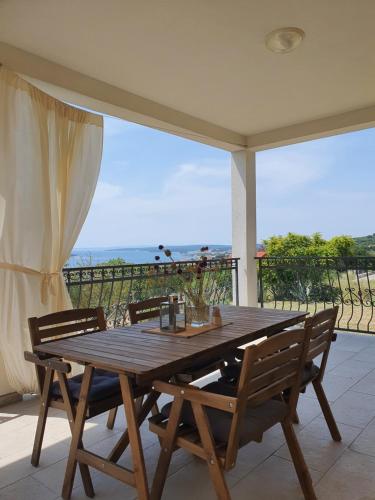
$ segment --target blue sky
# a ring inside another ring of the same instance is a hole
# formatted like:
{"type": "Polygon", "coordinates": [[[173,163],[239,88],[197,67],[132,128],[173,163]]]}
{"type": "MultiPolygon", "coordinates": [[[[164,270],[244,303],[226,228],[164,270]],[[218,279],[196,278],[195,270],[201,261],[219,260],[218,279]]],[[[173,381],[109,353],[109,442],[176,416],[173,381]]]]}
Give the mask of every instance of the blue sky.
{"type": "MultiPolygon", "coordinates": [[[[105,117],[103,160],[98,185],[90,211],[76,245],[76,248],[155,245],[161,242],[168,244],[225,244],[231,242],[230,154],[224,151],[110,117],[105,117]]],[[[289,230],[307,235],[318,230],[327,238],[337,234],[365,235],[375,232],[374,216],[375,212],[375,128],[257,153],[257,221],[259,242],[274,234],[286,234],[289,230]]]]}

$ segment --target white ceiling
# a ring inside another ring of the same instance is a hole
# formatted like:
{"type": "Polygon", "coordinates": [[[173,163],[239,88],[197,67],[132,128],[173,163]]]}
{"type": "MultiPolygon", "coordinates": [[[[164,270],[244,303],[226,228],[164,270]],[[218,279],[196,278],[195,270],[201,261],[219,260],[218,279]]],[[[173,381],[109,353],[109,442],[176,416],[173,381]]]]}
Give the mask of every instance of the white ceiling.
{"type": "Polygon", "coordinates": [[[0,40],[49,60],[188,114],[244,135],[249,135],[375,105],[375,0],[87,0],[0,0],[0,40]],[[306,32],[306,38],[296,52],[280,55],[269,52],[264,46],[264,36],[270,31],[283,26],[298,26],[306,32]]]}

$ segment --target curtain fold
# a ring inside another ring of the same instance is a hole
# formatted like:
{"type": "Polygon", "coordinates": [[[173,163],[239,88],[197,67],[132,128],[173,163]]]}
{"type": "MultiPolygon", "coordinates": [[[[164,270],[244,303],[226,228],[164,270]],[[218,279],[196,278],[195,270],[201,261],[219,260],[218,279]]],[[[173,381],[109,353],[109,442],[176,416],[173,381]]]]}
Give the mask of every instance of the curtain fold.
{"type": "Polygon", "coordinates": [[[72,307],[61,270],[69,257],[87,215],[96,186],[101,162],[103,137],[103,117],[67,105],[44,93],[4,67],[0,67],[0,348],[10,386],[20,393],[30,392],[37,388],[33,365],[23,360],[23,351],[30,348],[27,319],[72,307]]]}

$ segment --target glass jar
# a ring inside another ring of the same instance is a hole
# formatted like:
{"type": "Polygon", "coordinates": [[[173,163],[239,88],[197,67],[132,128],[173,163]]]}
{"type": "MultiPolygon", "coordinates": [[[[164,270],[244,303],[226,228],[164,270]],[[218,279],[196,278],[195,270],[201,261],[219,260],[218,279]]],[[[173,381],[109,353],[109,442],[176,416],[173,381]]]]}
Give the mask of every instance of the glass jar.
{"type": "Polygon", "coordinates": [[[211,306],[205,304],[197,306],[191,305],[186,307],[186,317],[187,323],[193,327],[197,327],[198,328],[211,323],[211,306]]]}

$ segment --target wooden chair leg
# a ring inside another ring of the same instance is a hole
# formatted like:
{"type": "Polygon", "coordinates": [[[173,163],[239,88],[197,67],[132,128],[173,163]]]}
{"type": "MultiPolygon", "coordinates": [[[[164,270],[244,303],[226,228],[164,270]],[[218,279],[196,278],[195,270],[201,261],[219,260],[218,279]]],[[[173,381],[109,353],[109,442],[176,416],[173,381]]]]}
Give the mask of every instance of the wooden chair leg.
{"type": "Polygon", "coordinates": [[[142,446],[139,429],[138,418],[135,408],[134,398],[132,386],[127,376],[123,374],[119,374],[120,386],[128,429],[129,439],[133,465],[135,480],[139,500],[149,500],[149,493],[142,446]]]}
{"type": "Polygon", "coordinates": [[[333,415],[328,401],[326,397],[325,393],[320,381],[314,380],[312,383],[322,410],[330,432],[333,440],[338,442],[342,440],[342,438],[333,415]]]}
{"type": "Polygon", "coordinates": [[[114,428],[114,425],[116,418],[118,410],[118,407],[114,407],[116,408],[112,408],[109,412],[107,423],[107,428],[111,430],[114,428]]]}
{"type": "Polygon", "coordinates": [[[300,422],[299,417],[296,409],[292,417],[292,420],[294,424],[299,424],[300,422]]]}
{"type": "Polygon", "coordinates": [[[313,487],[312,480],[307,466],[296,436],[291,420],[288,419],[282,422],[282,426],[288,447],[292,458],[299,481],[305,498],[305,500],[317,500],[313,487]]]}
{"type": "MultiPolygon", "coordinates": [[[[66,410],[71,431],[73,436],[74,423],[75,421],[75,410],[69,389],[66,375],[63,373],[57,372],[61,392],[66,410]]],[[[83,464],[79,463],[79,467],[82,480],[86,496],[93,498],[94,496],[94,490],[90,474],[87,466],[83,464]]],[[[82,440],[79,444],[79,447],[83,447],[82,440]]]]}
{"type": "MultiPolygon", "coordinates": [[[[129,443],[129,433],[127,428],[122,435],[118,442],[107,457],[108,460],[116,463],[124,452],[127,447],[129,443]]],[[[148,396],[140,412],[137,416],[137,420],[139,428],[149,413],[151,408],[154,408],[156,401],[160,395],[158,392],[152,391],[148,396]]]]}
{"type": "Polygon", "coordinates": [[[173,452],[177,434],[180,420],[183,401],[182,398],[176,397],[172,405],[165,436],[162,439],[161,450],[152,486],[151,495],[151,500],[158,500],[161,498],[164,487],[171,458],[173,452]]]}
{"type": "Polygon", "coordinates": [[[50,391],[53,380],[54,372],[51,368],[47,368],[45,375],[44,383],[41,398],[40,408],[34,442],[31,460],[31,464],[36,467],[39,465],[40,456],[47,418],[50,399],[50,391]]]}
{"type": "MultiPolygon", "coordinates": [[[[68,459],[61,497],[65,500],[69,500],[71,496],[77,464],[77,450],[82,447],[82,439],[88,402],[88,397],[93,375],[93,368],[90,366],[86,366],[84,372],[81,387],[78,406],[77,407],[72,436],[71,444],[68,459]]],[[[82,464],[86,470],[85,477],[90,475],[89,470],[87,465],[82,464]]]]}
{"type": "Polygon", "coordinates": [[[220,461],[216,454],[215,446],[207,416],[202,406],[197,403],[191,403],[196,423],[202,444],[206,454],[206,460],[208,465],[209,471],[217,496],[221,500],[230,500],[230,494],[225,479],[222,466],[220,461]]]}

